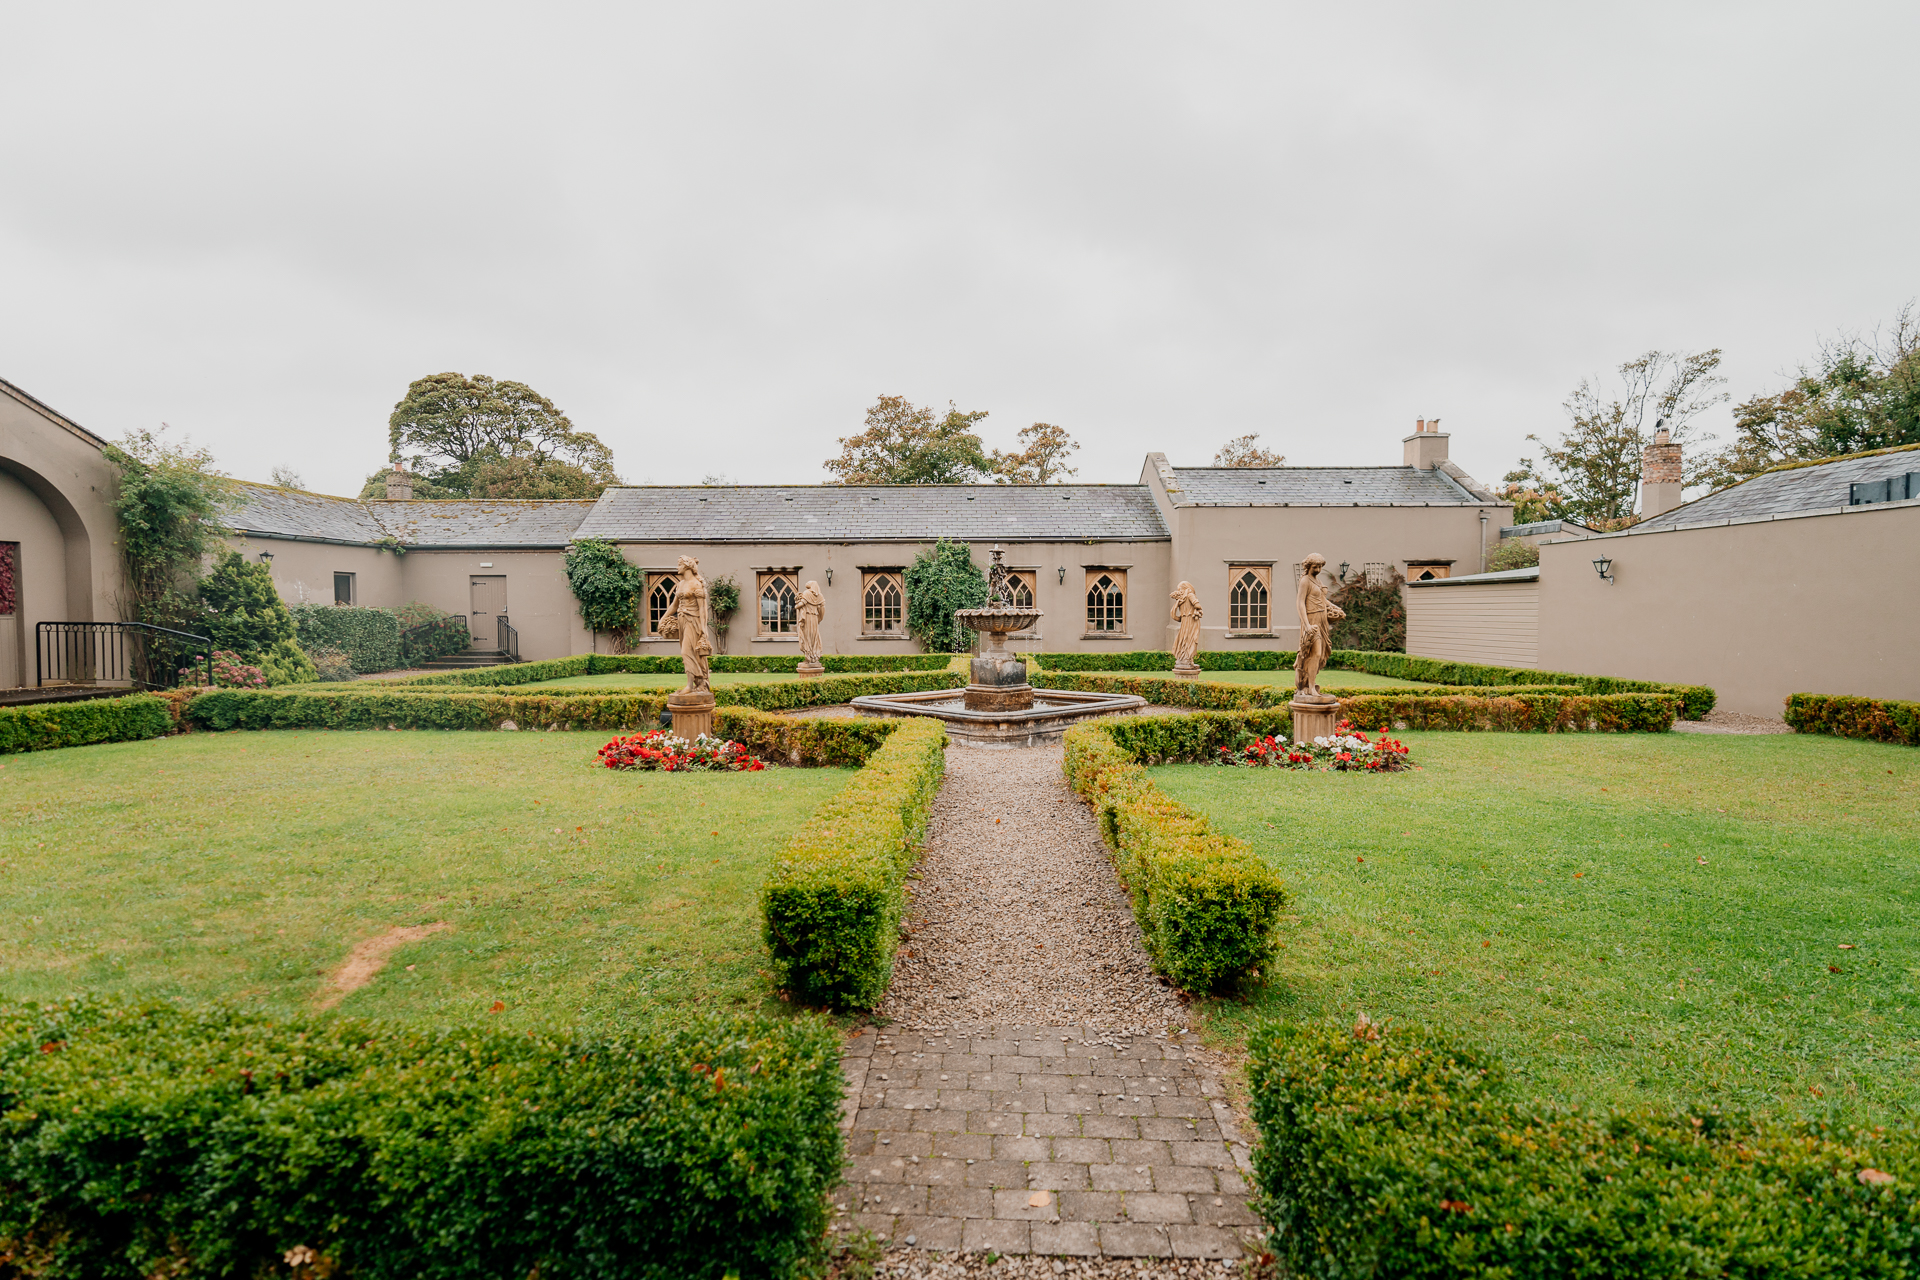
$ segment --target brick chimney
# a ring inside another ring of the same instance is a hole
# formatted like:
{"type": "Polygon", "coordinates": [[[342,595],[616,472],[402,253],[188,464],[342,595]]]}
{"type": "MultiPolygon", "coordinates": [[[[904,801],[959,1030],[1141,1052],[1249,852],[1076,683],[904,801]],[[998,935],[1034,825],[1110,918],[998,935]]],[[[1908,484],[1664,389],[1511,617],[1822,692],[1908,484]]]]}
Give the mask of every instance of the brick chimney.
{"type": "Polygon", "coordinates": [[[1657,427],[1653,443],[1644,449],[1640,497],[1640,515],[1643,520],[1664,513],[1682,505],[1682,447],[1672,441],[1668,431],[1661,422],[1657,427]]]}
{"type": "Polygon", "coordinates": [[[1423,470],[1430,470],[1448,459],[1448,435],[1439,430],[1439,419],[1427,420],[1417,419],[1415,433],[1404,438],[1404,465],[1423,470]]]}
{"type": "Polygon", "coordinates": [[[385,496],[389,499],[412,499],[412,479],[409,473],[396,464],[386,478],[385,487],[385,496]]]}

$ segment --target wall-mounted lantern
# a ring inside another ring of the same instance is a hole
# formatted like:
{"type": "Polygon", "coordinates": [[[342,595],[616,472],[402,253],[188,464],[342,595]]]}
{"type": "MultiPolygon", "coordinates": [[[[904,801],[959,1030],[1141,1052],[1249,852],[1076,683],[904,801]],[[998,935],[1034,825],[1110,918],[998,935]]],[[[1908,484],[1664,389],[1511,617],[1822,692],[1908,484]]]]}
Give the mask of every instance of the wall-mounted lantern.
{"type": "Polygon", "coordinates": [[[1611,585],[1615,580],[1609,571],[1613,562],[1610,558],[1602,556],[1593,560],[1592,563],[1601,579],[1611,585]]]}
{"type": "Polygon", "coordinates": [[[833,569],[829,566],[826,570],[827,585],[830,587],[832,585],[833,569]]]}
{"type": "Polygon", "coordinates": [[[262,551],[258,553],[259,559],[262,563],[270,564],[273,558],[273,553],[269,551],[262,551]]]}
{"type": "Polygon", "coordinates": [[[1339,580],[1344,583],[1348,576],[1350,568],[1350,562],[1342,561],[1339,566],[1339,580]]]}
{"type": "Polygon", "coordinates": [[[1064,566],[1058,568],[1058,578],[1059,584],[1063,586],[1066,570],[1064,566]]]}

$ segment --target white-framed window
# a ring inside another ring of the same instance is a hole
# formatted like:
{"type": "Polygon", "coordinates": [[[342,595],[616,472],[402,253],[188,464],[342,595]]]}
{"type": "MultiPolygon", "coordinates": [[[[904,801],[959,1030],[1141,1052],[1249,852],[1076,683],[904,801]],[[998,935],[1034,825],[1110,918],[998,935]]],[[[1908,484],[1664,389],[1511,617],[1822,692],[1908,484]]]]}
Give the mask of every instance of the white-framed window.
{"type": "Polygon", "coordinates": [[[794,634],[797,630],[797,611],[799,591],[792,576],[786,573],[763,573],[758,576],[759,588],[759,633],[763,635],[794,634]]]}
{"type": "Polygon", "coordinates": [[[662,622],[672,610],[677,578],[673,573],[657,572],[647,574],[647,588],[645,600],[646,629],[648,634],[657,637],[661,635],[662,622]]]}
{"type": "Polygon", "coordinates": [[[1097,568],[1087,570],[1086,601],[1086,626],[1088,634],[1124,634],[1126,630],[1125,600],[1126,590],[1126,570],[1097,568]]]}
{"type": "Polygon", "coordinates": [[[904,626],[904,594],[903,575],[900,570],[863,570],[862,611],[862,631],[866,634],[893,634],[901,632],[904,626]]]}
{"type": "Polygon", "coordinates": [[[355,604],[355,574],[350,572],[335,572],[333,576],[334,590],[334,605],[351,606],[355,604]]]}
{"type": "Polygon", "coordinates": [[[1264,632],[1270,630],[1270,565],[1234,565],[1229,568],[1229,590],[1228,631],[1233,632],[1264,632]]]}

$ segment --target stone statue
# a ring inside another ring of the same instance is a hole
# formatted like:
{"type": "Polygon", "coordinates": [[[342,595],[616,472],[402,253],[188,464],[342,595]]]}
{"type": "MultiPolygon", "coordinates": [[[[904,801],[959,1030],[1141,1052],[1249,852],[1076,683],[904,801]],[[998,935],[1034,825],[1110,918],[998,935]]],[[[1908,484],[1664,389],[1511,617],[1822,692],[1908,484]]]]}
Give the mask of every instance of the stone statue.
{"type": "Polygon", "coordinates": [[[1317,686],[1317,675],[1331,655],[1330,622],[1344,618],[1344,611],[1331,603],[1319,582],[1319,575],[1327,562],[1324,556],[1313,552],[1303,562],[1297,593],[1297,608],[1301,633],[1295,664],[1296,684],[1295,704],[1338,704],[1338,699],[1321,693],[1317,686]]]}
{"type": "Polygon", "coordinates": [[[805,584],[800,596],[798,611],[798,640],[803,659],[797,670],[799,674],[811,676],[825,671],[820,659],[823,648],[820,627],[824,614],[824,598],[817,581],[808,580],[805,584]]]}
{"type": "Polygon", "coordinates": [[[1179,625],[1173,647],[1176,674],[1186,675],[1199,672],[1195,661],[1200,639],[1200,625],[1203,614],[1197,593],[1190,582],[1182,580],[1172,594],[1171,619],[1179,625]]]}
{"type": "Polygon", "coordinates": [[[688,684],[681,693],[710,693],[710,658],[712,651],[706,628],[708,588],[700,573],[697,559],[682,555],[678,561],[678,572],[670,617],[677,634],[688,684]]]}

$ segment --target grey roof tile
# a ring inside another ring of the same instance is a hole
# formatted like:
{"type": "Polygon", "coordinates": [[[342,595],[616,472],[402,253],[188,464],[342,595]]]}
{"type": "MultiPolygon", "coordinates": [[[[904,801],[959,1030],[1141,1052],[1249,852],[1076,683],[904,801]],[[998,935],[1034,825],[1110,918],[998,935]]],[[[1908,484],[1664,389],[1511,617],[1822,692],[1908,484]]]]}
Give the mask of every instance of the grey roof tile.
{"type": "Polygon", "coordinates": [[[1170,536],[1147,487],[1137,485],[1047,485],[825,486],[669,486],[608,489],[576,532],[578,536],[625,542],[707,542],[928,541],[939,537],[970,541],[1165,540],[1170,536]]]}
{"type": "Polygon", "coordinates": [[[1169,494],[1177,506],[1382,505],[1485,505],[1441,471],[1417,469],[1409,466],[1370,467],[1172,468],[1179,491],[1169,494]]]}
{"type": "Polygon", "coordinates": [[[408,547],[564,547],[595,503],[588,501],[438,500],[355,500],[242,482],[245,503],[229,517],[229,524],[243,533],[355,544],[372,544],[391,537],[408,547]]]}
{"type": "Polygon", "coordinates": [[[364,502],[348,499],[243,482],[239,487],[245,496],[245,504],[228,516],[228,524],[243,533],[313,539],[355,544],[376,542],[385,536],[364,502]]]}
{"type": "Polygon", "coordinates": [[[1852,484],[1920,471],[1920,448],[1766,473],[1714,493],[1632,526],[1635,531],[1754,518],[1848,506],[1852,484]]]}

